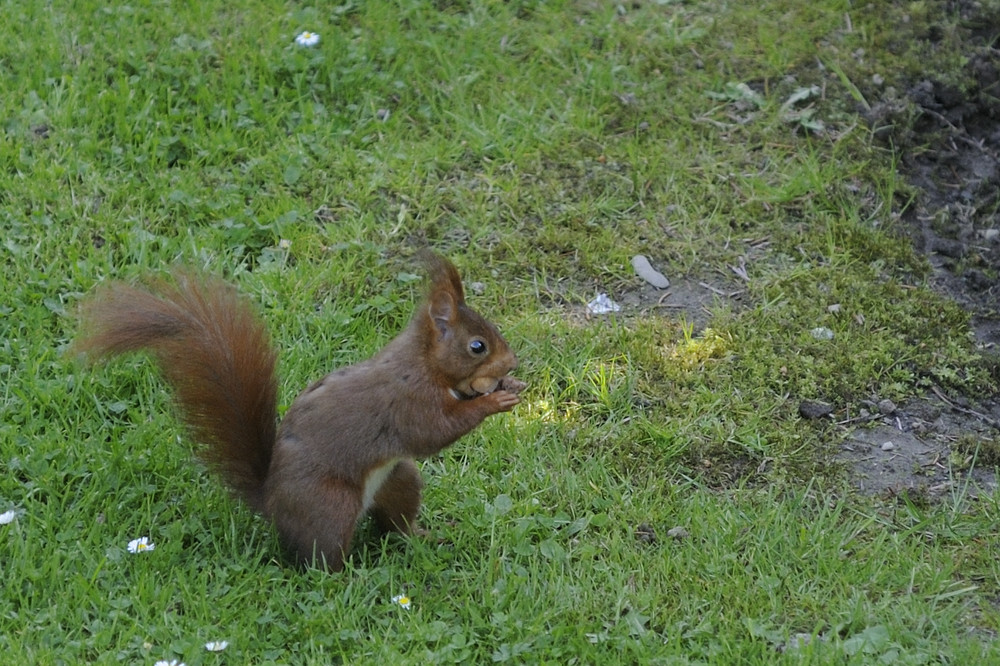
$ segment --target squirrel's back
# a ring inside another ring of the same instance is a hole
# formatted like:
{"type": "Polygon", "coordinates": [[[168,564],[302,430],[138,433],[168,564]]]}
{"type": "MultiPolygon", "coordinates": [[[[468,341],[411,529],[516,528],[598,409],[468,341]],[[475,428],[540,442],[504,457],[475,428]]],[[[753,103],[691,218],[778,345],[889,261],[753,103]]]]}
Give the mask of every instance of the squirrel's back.
{"type": "Polygon", "coordinates": [[[177,271],[172,282],[160,281],[141,289],[117,282],[108,284],[84,303],[81,314],[83,334],[73,348],[95,359],[143,349],[150,351],[173,390],[184,422],[192,429],[195,440],[204,444],[200,456],[223,476],[230,487],[258,511],[263,508],[263,490],[276,434],[277,388],[274,352],[265,325],[231,286],[217,280],[177,271]]]}

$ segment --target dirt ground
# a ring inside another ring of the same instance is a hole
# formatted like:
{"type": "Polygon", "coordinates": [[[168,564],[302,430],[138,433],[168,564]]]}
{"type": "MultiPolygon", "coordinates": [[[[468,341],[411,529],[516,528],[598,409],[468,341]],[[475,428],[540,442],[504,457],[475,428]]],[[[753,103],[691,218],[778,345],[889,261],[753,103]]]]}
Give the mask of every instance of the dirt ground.
{"type": "MultiPolygon", "coordinates": [[[[968,27],[963,43],[967,62],[964,72],[973,83],[967,89],[931,77],[914,81],[904,92],[883,97],[862,112],[875,132],[896,148],[902,172],[918,194],[900,214],[902,230],[933,266],[933,287],[970,311],[977,344],[987,356],[1000,354],[1000,125],[1000,52],[993,22],[976,15],[979,3],[955,3],[954,10],[968,27]]],[[[886,414],[879,413],[863,428],[854,429],[841,455],[852,471],[855,487],[864,492],[889,494],[914,491],[930,497],[968,488],[972,494],[997,487],[995,450],[1000,439],[1000,396],[945,395],[939,388],[886,414]]]]}

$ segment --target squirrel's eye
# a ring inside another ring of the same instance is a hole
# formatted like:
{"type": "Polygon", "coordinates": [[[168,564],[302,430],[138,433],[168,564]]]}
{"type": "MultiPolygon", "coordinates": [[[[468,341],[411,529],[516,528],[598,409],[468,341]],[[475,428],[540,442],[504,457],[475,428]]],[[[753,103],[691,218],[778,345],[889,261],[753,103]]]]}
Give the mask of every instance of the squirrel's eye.
{"type": "Polygon", "coordinates": [[[469,348],[472,353],[476,355],[481,355],[487,351],[487,346],[482,340],[476,339],[469,343],[469,348]]]}

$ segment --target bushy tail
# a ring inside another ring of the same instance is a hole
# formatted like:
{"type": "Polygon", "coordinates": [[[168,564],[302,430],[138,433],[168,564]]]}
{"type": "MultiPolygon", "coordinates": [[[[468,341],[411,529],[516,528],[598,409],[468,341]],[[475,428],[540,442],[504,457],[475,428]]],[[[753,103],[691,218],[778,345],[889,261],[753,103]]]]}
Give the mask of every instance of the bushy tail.
{"type": "Polygon", "coordinates": [[[183,418],[202,447],[201,457],[217,471],[232,489],[258,511],[263,510],[263,485],[267,474],[276,433],[277,387],[274,351],[264,325],[233,287],[223,282],[178,272],[172,282],[155,282],[147,290],[120,283],[108,283],[83,302],[81,313],[81,336],[74,344],[74,350],[95,360],[147,348],[158,362],[161,372],[172,387],[183,418]]]}

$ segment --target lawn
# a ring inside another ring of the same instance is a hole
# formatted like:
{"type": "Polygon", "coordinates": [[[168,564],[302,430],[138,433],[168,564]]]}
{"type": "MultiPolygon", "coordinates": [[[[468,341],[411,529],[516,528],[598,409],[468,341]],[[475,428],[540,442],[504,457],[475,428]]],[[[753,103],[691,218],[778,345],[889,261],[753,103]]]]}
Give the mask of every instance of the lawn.
{"type": "MultiPolygon", "coordinates": [[[[943,2],[653,1],[296,3],[261,0],[114,3],[54,0],[0,4],[0,258],[0,573],[0,647],[8,663],[362,664],[429,663],[871,664],[1000,663],[1000,496],[969,481],[997,461],[997,431],[963,438],[971,458],[945,456],[948,491],[863,494],[839,455],[860,411],[886,399],[902,405],[935,390],[958,400],[997,395],[1000,362],[972,337],[969,313],[931,288],[931,266],[899,228],[917,193],[898,168],[905,113],[888,140],[861,115],[918,76],[958,77],[967,18],[943,2]],[[428,246],[450,257],[465,275],[470,304],[498,325],[521,359],[516,375],[529,383],[521,404],[424,462],[423,539],[381,538],[363,524],[346,571],[334,575],[288,563],[270,524],[240,504],[199,464],[152,364],[140,356],[89,368],[69,354],[79,300],[107,278],[134,281],[181,264],[226,277],[257,306],[278,346],[281,408],[328,370],[369,357],[403,328],[422,292],[418,250],[428,246]],[[639,253],[672,280],[659,292],[635,275],[631,261],[639,253]],[[617,313],[593,315],[586,305],[601,292],[622,306],[617,313]],[[804,419],[802,401],[830,404],[830,417],[804,419]],[[132,554],[127,545],[141,536],[156,547],[132,554]],[[303,30],[320,36],[313,46],[295,43],[303,30]]],[[[979,16],[1000,16],[997,1],[978,3],[979,16]]]]}

